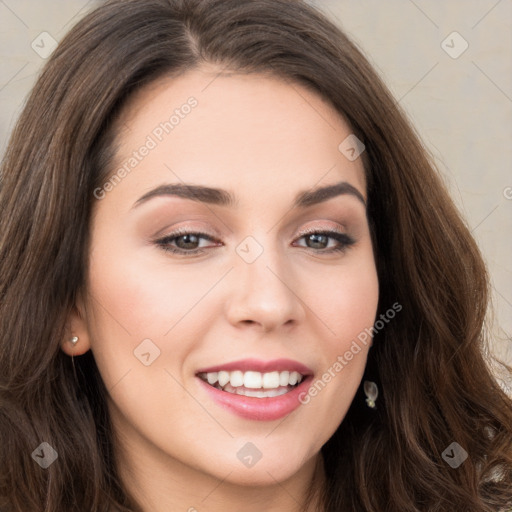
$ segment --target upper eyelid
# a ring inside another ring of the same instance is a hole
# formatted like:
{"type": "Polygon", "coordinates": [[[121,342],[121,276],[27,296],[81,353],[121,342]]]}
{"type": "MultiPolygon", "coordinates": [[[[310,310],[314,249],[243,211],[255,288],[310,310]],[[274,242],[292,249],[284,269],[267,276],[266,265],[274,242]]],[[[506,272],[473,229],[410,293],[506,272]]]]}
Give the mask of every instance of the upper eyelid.
{"type": "MultiPolygon", "coordinates": [[[[198,234],[204,236],[213,238],[222,236],[220,234],[210,233],[205,230],[198,228],[179,227],[172,231],[167,234],[162,234],[156,238],[166,238],[188,234],[198,234]]],[[[344,228],[338,229],[331,227],[309,227],[298,231],[299,235],[320,232],[330,232],[341,233],[345,234],[347,230],[344,228]]]]}
{"type": "Polygon", "coordinates": [[[332,227],[310,227],[299,231],[299,236],[303,236],[312,233],[322,232],[329,233],[348,234],[346,229],[345,228],[341,229],[337,229],[332,227]]]}
{"type": "MultiPolygon", "coordinates": [[[[198,229],[178,228],[177,230],[165,235],[161,236],[156,239],[156,243],[171,239],[179,238],[180,236],[191,235],[196,235],[200,238],[207,239],[213,242],[220,242],[219,236],[207,233],[198,229]]],[[[301,230],[293,240],[299,239],[311,234],[319,233],[320,234],[331,234],[350,235],[344,230],[339,230],[332,228],[312,227],[301,230]]]]}

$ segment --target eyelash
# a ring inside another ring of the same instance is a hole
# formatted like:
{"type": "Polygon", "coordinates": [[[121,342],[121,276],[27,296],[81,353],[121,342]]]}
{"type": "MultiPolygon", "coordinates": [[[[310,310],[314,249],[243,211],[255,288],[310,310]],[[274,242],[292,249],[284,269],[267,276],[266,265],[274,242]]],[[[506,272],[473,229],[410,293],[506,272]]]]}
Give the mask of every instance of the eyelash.
{"type": "MultiPolygon", "coordinates": [[[[185,256],[201,254],[205,251],[199,248],[190,250],[185,250],[170,246],[170,242],[187,235],[192,235],[198,238],[202,238],[214,242],[219,242],[206,233],[194,231],[182,230],[178,230],[154,242],[166,252],[185,256]]],[[[339,242],[338,246],[328,249],[317,249],[300,246],[313,251],[327,254],[339,252],[342,253],[351,247],[356,242],[353,238],[344,233],[332,230],[316,230],[312,229],[301,233],[301,235],[295,240],[299,240],[308,236],[315,235],[326,236],[339,242]]]]}

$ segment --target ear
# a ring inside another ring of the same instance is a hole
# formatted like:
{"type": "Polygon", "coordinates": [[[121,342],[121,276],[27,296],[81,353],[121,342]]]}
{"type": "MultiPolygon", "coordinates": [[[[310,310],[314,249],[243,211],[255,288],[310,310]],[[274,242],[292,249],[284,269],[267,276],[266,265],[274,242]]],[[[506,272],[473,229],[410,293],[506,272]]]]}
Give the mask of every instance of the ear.
{"type": "Polygon", "coordinates": [[[64,338],[61,342],[61,348],[68,356],[76,356],[81,355],[88,351],[91,348],[89,331],[86,319],[84,304],[80,294],[76,303],[67,318],[66,327],[64,338]]]}

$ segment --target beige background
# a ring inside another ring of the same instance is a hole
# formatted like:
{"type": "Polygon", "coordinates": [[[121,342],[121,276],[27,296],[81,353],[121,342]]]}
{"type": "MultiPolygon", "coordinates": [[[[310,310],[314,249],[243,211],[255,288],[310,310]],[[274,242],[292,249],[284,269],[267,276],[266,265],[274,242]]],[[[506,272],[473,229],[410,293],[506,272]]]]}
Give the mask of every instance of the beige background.
{"type": "MultiPolygon", "coordinates": [[[[512,363],[512,195],[512,0],[311,0],[352,37],[378,70],[413,121],[426,145],[432,152],[455,200],[483,251],[492,277],[495,318],[493,329],[497,337],[495,352],[512,363]]],[[[8,136],[25,98],[45,60],[32,49],[31,43],[47,31],[57,42],[75,22],[98,2],[94,0],[0,0],[0,155],[4,151],[8,136]]]]}

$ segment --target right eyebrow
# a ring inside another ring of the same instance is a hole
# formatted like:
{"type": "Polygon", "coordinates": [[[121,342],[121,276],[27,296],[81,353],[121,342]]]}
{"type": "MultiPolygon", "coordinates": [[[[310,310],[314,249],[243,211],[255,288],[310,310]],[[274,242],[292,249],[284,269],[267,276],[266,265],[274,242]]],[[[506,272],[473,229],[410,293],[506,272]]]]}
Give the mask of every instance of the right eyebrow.
{"type": "Polygon", "coordinates": [[[225,190],[217,188],[213,188],[199,185],[183,184],[164,184],[149,191],[137,200],[133,207],[136,207],[154,197],[167,196],[174,196],[215,205],[233,207],[238,204],[236,199],[233,194],[225,190]]]}

